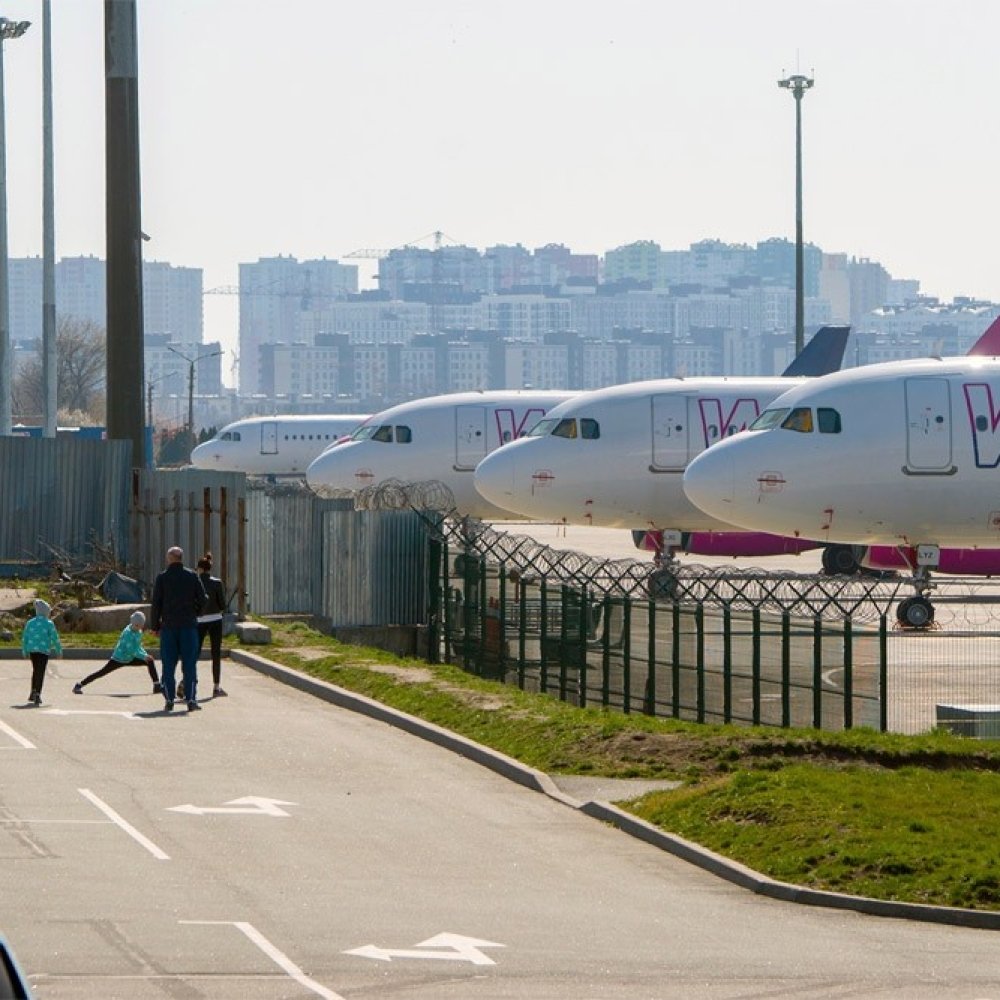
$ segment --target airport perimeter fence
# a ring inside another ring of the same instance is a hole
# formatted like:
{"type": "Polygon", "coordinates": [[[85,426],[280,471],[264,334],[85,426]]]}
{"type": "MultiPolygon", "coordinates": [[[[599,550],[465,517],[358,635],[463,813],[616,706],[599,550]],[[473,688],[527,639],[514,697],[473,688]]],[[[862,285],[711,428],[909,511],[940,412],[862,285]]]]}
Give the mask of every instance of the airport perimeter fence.
{"type": "Polygon", "coordinates": [[[904,578],[891,576],[834,577],[753,570],[716,570],[692,565],[659,567],[637,560],[601,560],[544,546],[529,537],[499,532],[470,520],[447,520],[437,536],[440,583],[436,589],[441,656],[471,672],[572,702],[683,720],[842,729],[860,726],[912,734],[940,726],[971,736],[1000,736],[1000,638],[993,613],[1000,596],[988,581],[944,581],[936,598],[937,623],[926,631],[905,630],[895,623],[894,605],[912,592],[904,578]]]}

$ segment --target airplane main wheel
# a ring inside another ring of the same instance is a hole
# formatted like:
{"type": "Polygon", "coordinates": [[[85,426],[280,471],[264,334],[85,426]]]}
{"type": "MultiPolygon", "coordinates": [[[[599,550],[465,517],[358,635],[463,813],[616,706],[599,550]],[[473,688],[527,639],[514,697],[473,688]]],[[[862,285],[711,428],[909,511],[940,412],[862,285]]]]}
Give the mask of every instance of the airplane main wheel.
{"type": "Polygon", "coordinates": [[[677,597],[678,589],[677,579],[673,571],[668,568],[662,568],[650,575],[647,583],[649,596],[654,600],[674,601],[677,597]]]}
{"type": "Polygon", "coordinates": [[[829,545],[824,548],[822,556],[822,565],[824,572],[828,575],[855,575],[861,568],[852,547],[848,545],[829,545]]]}
{"type": "Polygon", "coordinates": [[[897,607],[897,620],[901,626],[913,629],[926,629],[934,622],[934,608],[930,601],[920,595],[903,600],[897,607]]]}

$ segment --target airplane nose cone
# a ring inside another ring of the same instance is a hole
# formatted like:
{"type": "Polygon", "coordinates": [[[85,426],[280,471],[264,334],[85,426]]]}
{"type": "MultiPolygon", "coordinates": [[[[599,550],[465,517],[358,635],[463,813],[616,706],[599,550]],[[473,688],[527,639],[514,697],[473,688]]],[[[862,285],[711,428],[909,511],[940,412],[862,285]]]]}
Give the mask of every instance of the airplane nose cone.
{"type": "Polygon", "coordinates": [[[309,465],[306,471],[306,482],[311,489],[321,496],[334,498],[344,495],[343,491],[338,489],[337,476],[339,461],[328,452],[324,452],[309,465]]]}
{"type": "Polygon", "coordinates": [[[728,448],[721,444],[705,450],[688,465],[683,477],[683,490],[692,503],[706,513],[725,522],[733,510],[735,486],[735,464],[728,448]]]}
{"type": "Polygon", "coordinates": [[[503,448],[484,459],[477,465],[474,475],[474,482],[477,492],[487,500],[501,507],[505,506],[504,501],[509,501],[513,495],[516,464],[511,457],[503,454],[503,448]]]}

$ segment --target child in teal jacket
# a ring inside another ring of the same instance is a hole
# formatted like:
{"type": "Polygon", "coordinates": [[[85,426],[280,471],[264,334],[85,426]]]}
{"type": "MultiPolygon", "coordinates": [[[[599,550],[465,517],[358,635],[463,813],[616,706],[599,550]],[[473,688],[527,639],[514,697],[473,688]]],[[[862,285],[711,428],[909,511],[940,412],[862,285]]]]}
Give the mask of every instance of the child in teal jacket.
{"type": "Polygon", "coordinates": [[[48,603],[40,599],[34,601],[35,617],[28,620],[22,634],[22,653],[29,658],[32,664],[32,676],[29,703],[39,707],[41,703],[41,693],[45,677],[49,655],[62,656],[62,649],[57,630],[50,618],[51,609],[48,603]]]}
{"type": "Polygon", "coordinates": [[[129,624],[122,631],[109,660],[101,669],[89,675],[73,687],[73,694],[83,694],[83,687],[92,681],[104,676],[124,666],[133,665],[146,665],[153,687],[153,694],[162,694],[162,688],[156,671],[154,658],[146,652],[142,644],[145,616],[142,611],[136,611],[131,615],[129,624]]]}

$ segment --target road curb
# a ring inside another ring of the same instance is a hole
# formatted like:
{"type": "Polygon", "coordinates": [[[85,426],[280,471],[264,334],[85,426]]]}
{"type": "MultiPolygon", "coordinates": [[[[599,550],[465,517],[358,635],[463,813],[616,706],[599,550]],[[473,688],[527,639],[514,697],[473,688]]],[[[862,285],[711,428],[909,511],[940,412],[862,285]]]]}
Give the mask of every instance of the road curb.
{"type": "Polygon", "coordinates": [[[869,915],[937,923],[980,929],[1000,930],[1000,913],[869,898],[814,889],[777,881],[676,835],[662,831],[653,825],[606,802],[590,801],[582,802],[562,792],[548,775],[503,754],[414,716],[242,649],[231,650],[232,660],[322,700],[386,723],[459,754],[523,786],[541,793],[736,885],[761,895],[785,902],[854,911],[869,915]]]}

